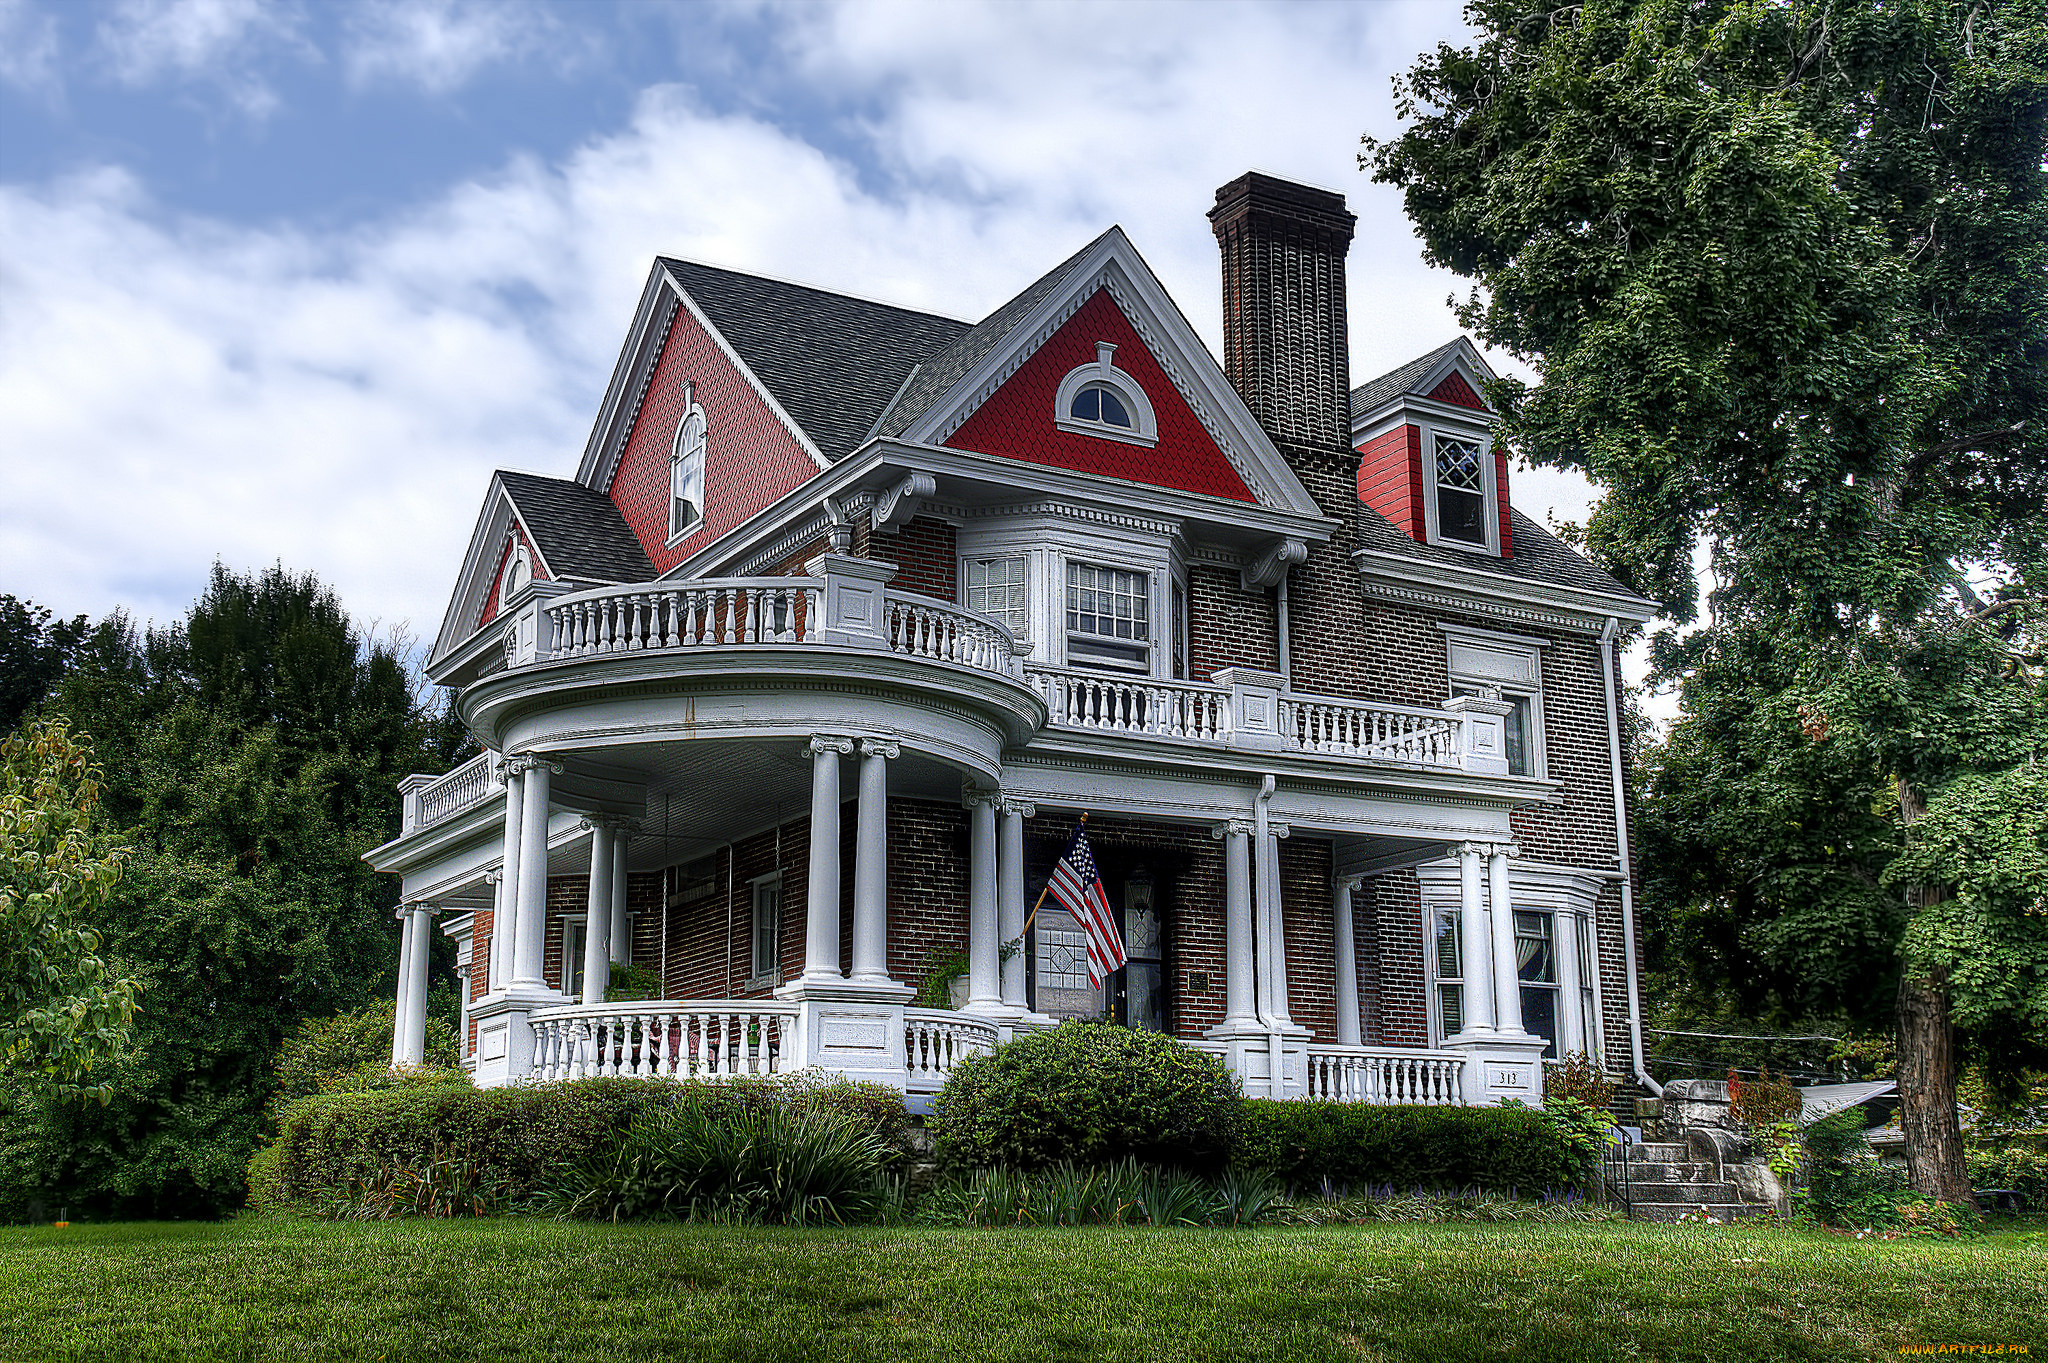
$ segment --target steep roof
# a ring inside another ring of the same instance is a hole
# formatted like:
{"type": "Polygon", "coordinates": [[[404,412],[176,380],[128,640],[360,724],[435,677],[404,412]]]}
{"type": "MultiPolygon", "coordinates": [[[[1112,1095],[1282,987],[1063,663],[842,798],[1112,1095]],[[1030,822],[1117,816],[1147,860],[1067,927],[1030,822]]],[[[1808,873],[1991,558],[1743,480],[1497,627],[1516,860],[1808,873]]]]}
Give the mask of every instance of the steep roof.
{"type": "Polygon", "coordinates": [[[612,500],[572,479],[559,479],[502,470],[496,473],[555,578],[611,582],[646,581],[654,576],[651,561],[612,500]]]}
{"type": "Polygon", "coordinates": [[[1420,391],[1419,387],[1445,358],[1465,344],[1461,337],[1448,342],[1420,357],[1353,389],[1351,395],[1351,410],[1354,417],[1373,411],[1400,395],[1420,391]]]}
{"type": "Polygon", "coordinates": [[[860,446],[918,363],[942,351],[971,329],[965,322],[800,285],[664,257],[663,266],[829,461],[837,461],[860,446]]]}
{"type": "Polygon", "coordinates": [[[1045,299],[1104,238],[1117,229],[1112,226],[984,319],[922,362],[876,434],[889,438],[905,431],[1006,338],[1045,299]]]}
{"type": "Polygon", "coordinates": [[[1470,572],[1568,587],[1590,592],[1641,599],[1636,593],[1569,548],[1521,512],[1511,509],[1512,558],[1486,558],[1465,551],[1420,542],[1410,537],[1369,506],[1360,503],[1357,523],[1358,541],[1362,548],[1458,568],[1470,572]]]}

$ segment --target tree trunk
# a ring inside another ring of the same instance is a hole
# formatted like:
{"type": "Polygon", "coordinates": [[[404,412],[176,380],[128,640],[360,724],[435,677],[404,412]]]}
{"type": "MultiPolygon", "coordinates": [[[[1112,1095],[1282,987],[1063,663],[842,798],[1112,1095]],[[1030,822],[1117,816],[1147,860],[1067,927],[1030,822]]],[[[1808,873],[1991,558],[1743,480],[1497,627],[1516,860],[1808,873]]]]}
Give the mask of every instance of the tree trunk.
{"type": "Polygon", "coordinates": [[[1912,1189],[1945,1202],[1976,1205],[1964,1160],[1957,1114],[1956,1070],[1952,1028],[1949,1020],[1946,970],[1927,976],[1902,975],[1897,1003],[1899,1119],[1905,1142],[1912,1189]]]}
{"type": "MultiPolygon", "coordinates": [[[[1906,1148],[1910,1185],[1914,1190],[1939,1200],[1976,1207],[1964,1158],[1957,1114],[1956,1058],[1948,1005],[1948,973],[1945,967],[1917,975],[1909,963],[1902,970],[1897,1002],[1899,1121],[1906,1148]]],[[[1909,836],[1913,824],[1927,811],[1924,802],[1912,784],[1902,780],[1897,784],[1902,822],[1909,836]]],[[[1945,885],[1912,886],[1909,901],[1918,909],[1945,901],[1949,892],[1945,885]]]]}

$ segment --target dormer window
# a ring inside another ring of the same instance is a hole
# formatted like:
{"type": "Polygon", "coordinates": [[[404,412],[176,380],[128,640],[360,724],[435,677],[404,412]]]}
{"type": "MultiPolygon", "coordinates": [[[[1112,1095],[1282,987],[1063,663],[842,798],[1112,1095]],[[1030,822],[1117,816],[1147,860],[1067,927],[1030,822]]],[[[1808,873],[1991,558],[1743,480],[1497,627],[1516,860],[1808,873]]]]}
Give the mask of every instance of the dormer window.
{"type": "Polygon", "coordinates": [[[1062,380],[1056,398],[1055,425],[1063,431],[1152,447],[1157,444],[1157,426],[1153,409],[1141,385],[1131,375],[1116,367],[1113,360],[1116,344],[1096,342],[1096,363],[1083,365],[1069,372],[1062,380]]]}
{"type": "Polygon", "coordinates": [[[668,542],[673,544],[698,527],[703,522],[703,494],[707,428],[703,410],[694,402],[694,383],[686,386],[684,414],[677,427],[670,464],[670,508],[668,542]]]}
{"type": "Polygon", "coordinates": [[[532,579],[531,555],[527,546],[522,541],[515,540],[501,576],[500,593],[500,607],[507,605],[532,579]]]}
{"type": "Polygon", "coordinates": [[[1487,434],[1425,429],[1427,484],[1426,541],[1485,554],[1499,554],[1499,488],[1487,434]]]}

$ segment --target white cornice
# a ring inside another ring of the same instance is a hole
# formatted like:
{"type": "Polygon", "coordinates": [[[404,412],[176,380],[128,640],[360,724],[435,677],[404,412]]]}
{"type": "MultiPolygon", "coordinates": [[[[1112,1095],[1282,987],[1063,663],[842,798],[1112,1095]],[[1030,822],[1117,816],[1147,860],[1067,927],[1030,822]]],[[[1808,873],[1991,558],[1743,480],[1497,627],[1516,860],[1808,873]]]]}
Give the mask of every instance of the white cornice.
{"type": "Polygon", "coordinates": [[[666,286],[668,272],[658,259],[651,268],[579,465],[577,481],[602,492],[607,490],[626,436],[632,428],[677,311],[674,291],[666,286]]]}
{"type": "Polygon", "coordinates": [[[1510,580],[1499,575],[1363,548],[1352,553],[1368,595],[1414,604],[1508,617],[1546,626],[1581,631],[1597,631],[1609,617],[1639,625],[1657,614],[1657,603],[1629,595],[1608,594],[1556,584],[1510,580]]]}

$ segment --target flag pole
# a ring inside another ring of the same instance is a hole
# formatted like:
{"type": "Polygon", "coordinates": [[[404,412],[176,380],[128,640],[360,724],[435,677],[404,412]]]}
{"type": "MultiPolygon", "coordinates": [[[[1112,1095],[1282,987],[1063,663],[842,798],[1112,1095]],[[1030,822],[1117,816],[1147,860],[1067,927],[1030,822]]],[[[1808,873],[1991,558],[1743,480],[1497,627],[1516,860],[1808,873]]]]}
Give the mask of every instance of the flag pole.
{"type": "MultiPolygon", "coordinates": [[[[1020,932],[1019,943],[1029,930],[1050,889],[1050,879],[1043,889],[1027,918],[1026,922],[1020,932]]],[[[1090,812],[1084,810],[1076,826],[1077,830],[1086,824],[1090,812]]]]}

